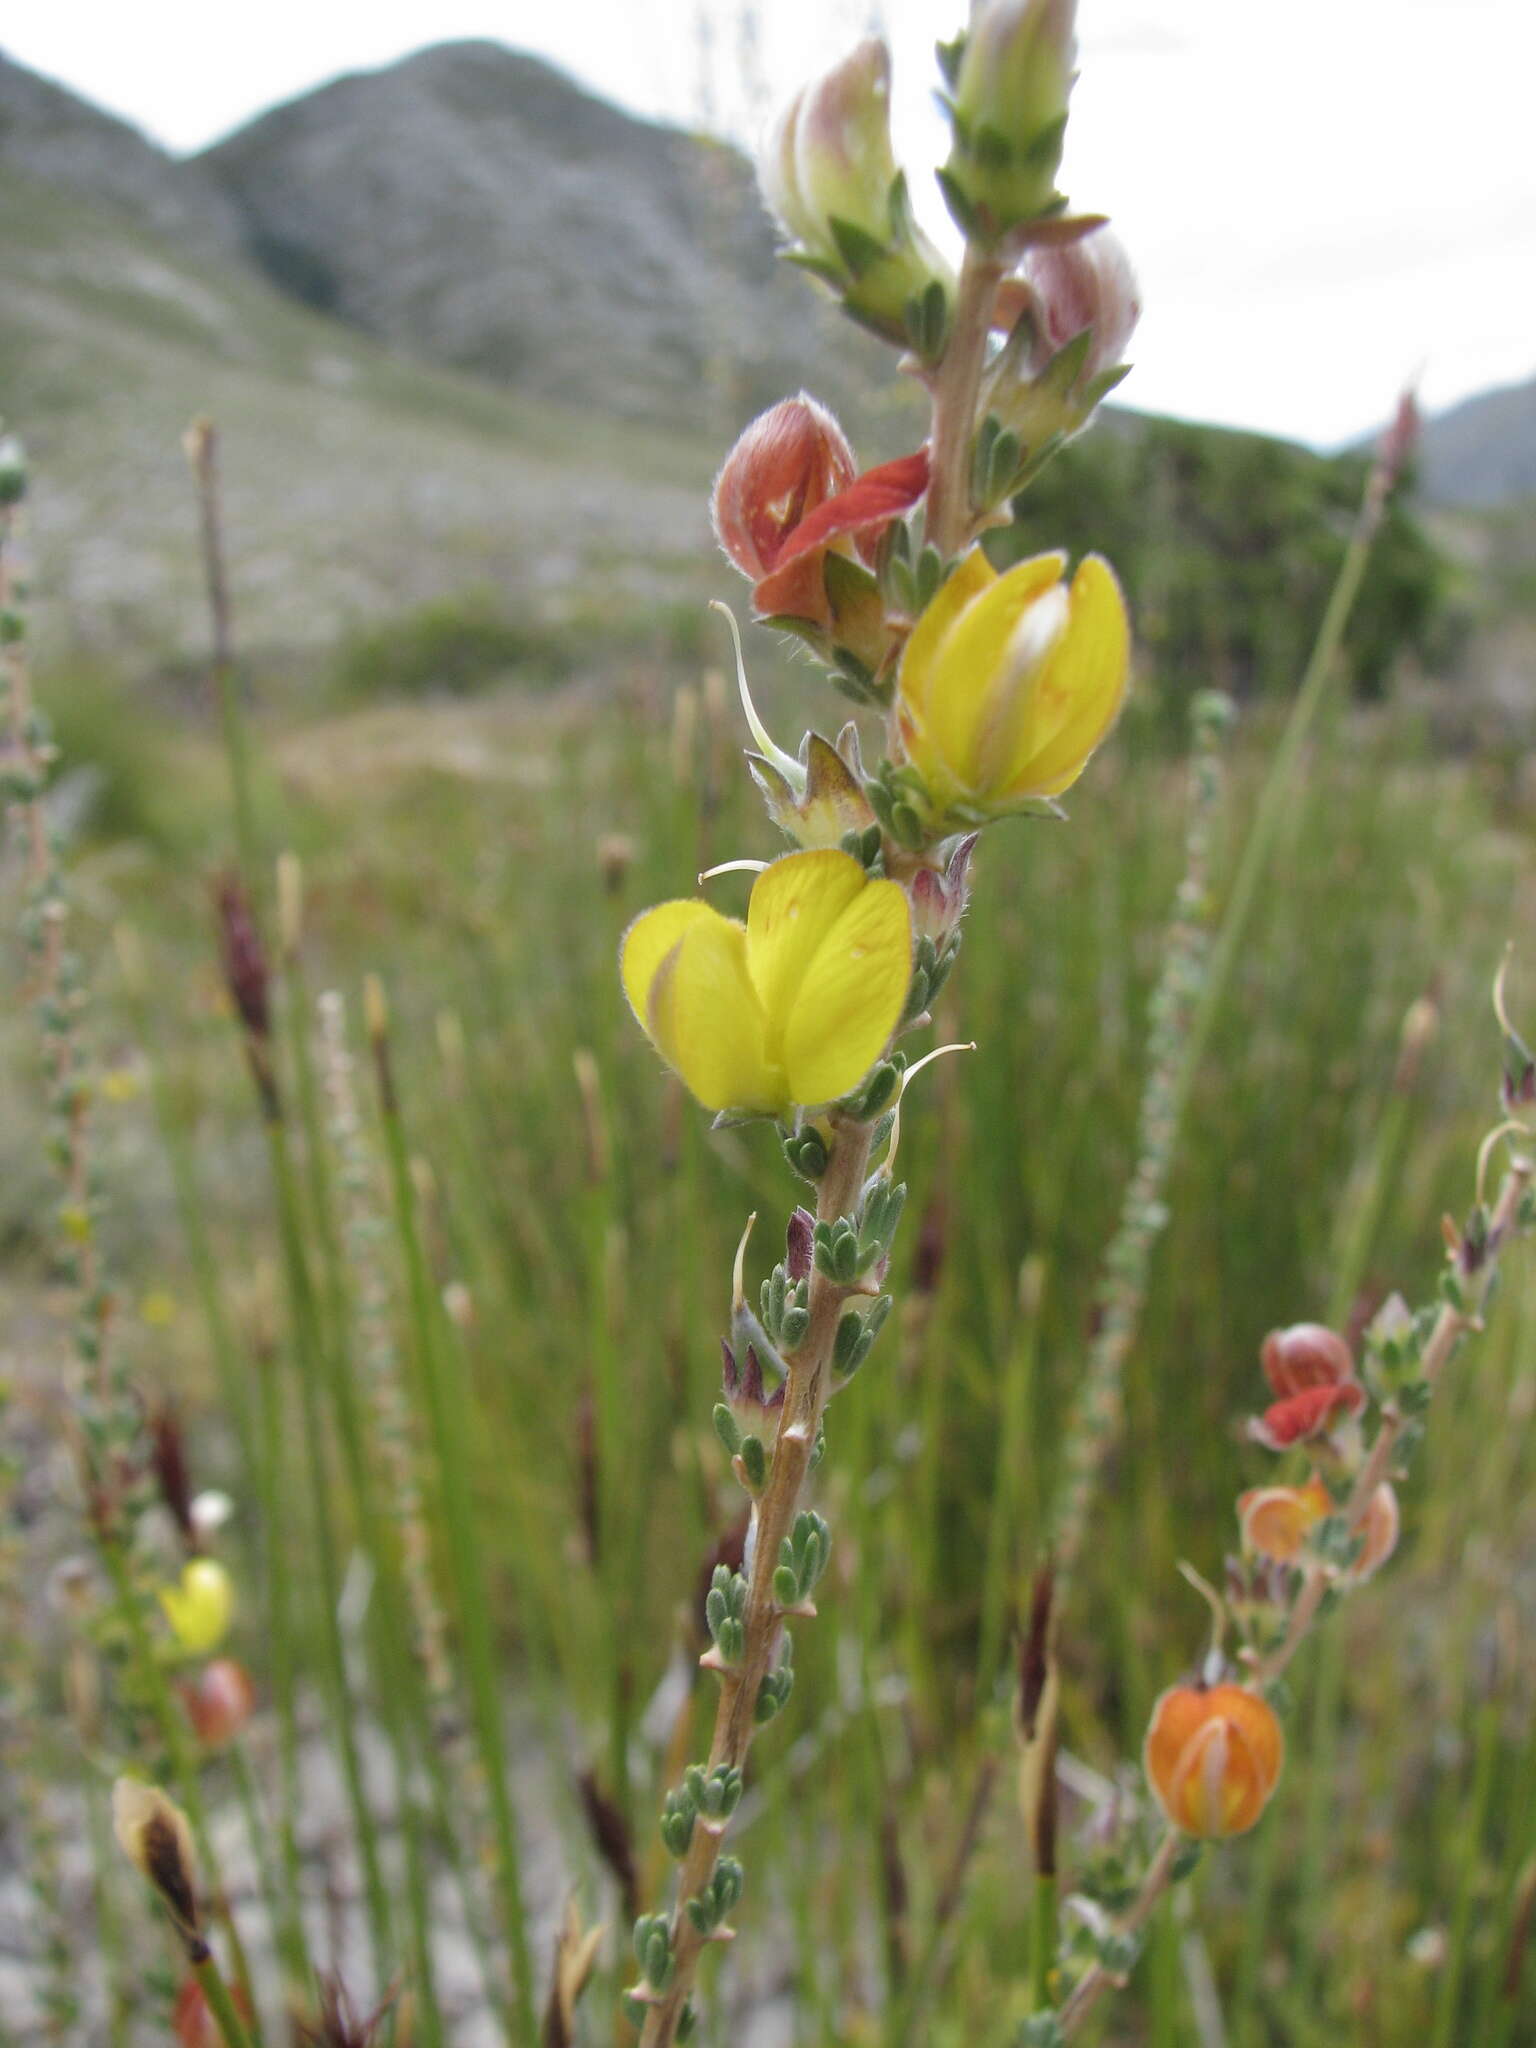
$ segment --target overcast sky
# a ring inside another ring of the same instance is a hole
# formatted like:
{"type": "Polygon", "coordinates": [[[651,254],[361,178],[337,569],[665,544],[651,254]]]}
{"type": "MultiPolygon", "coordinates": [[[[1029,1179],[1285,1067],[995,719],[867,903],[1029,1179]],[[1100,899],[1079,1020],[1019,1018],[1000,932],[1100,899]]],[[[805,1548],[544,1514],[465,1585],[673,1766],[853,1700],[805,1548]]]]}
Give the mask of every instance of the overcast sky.
{"type": "MultiPolygon", "coordinates": [[[[1062,183],[1076,205],[1112,214],[1140,270],[1147,309],[1124,398],[1145,408],[1266,429],[1327,445],[1357,434],[1385,415],[1401,382],[1418,372],[1430,407],[1536,373],[1536,3],[1523,0],[1079,0],[1082,59],[1062,183]]],[[[750,142],[768,110],[811,71],[835,60],[874,18],[883,22],[895,50],[898,140],[918,190],[945,144],[932,103],[932,43],[963,20],[962,0],[674,0],[268,0],[247,9],[186,0],[53,0],[11,13],[0,46],[180,149],[196,149],[267,106],[346,70],[376,66],[435,39],[484,35],[545,54],[597,90],[650,117],[720,124],[750,142]]]]}

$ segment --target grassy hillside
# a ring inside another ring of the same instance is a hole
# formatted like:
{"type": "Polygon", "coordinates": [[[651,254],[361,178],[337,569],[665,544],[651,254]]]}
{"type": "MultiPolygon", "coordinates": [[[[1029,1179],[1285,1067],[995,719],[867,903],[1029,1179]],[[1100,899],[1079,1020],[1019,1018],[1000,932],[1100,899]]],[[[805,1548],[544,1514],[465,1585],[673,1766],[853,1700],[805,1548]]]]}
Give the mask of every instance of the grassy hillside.
{"type": "Polygon", "coordinates": [[[228,511],[242,639],[253,658],[330,644],[341,630],[474,585],[494,587],[509,610],[545,619],[573,604],[618,618],[691,587],[709,546],[702,496],[714,453],[680,434],[605,419],[404,362],[350,329],[307,312],[234,262],[197,261],[108,209],[0,170],[0,261],[7,313],[0,335],[0,412],[27,437],[41,482],[31,514],[43,638],[138,663],[183,654],[201,643],[195,528],[179,437],[194,414],[212,415],[224,436],[228,511]]]}

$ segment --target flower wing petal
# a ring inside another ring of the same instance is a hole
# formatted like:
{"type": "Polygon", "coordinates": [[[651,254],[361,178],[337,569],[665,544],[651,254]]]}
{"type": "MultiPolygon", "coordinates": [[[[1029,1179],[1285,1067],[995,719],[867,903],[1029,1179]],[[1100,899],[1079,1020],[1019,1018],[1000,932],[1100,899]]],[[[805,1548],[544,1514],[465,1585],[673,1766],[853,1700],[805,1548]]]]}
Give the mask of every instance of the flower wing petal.
{"type": "Polygon", "coordinates": [[[746,928],[701,902],[685,900],[665,903],[643,914],[624,936],[620,971],[633,1010],[659,1052],[706,1108],[778,1109],[784,1102],[783,1080],[767,1059],[763,1015],[746,968],[746,928]]]}
{"type": "Polygon", "coordinates": [[[819,1104],[845,1094],[861,1080],[884,1050],[902,1012],[911,978],[911,930],[907,899],[898,884],[883,880],[866,883],[825,935],[799,985],[784,1028],[783,1057],[791,1098],[801,1104],[819,1104]]]}
{"type": "Polygon", "coordinates": [[[792,853],[772,863],[759,875],[752,889],[747,922],[747,964],[764,1013],[771,1043],[781,1043],[784,1024],[799,988],[821,945],[843,912],[868,885],[863,867],[849,855],[833,848],[792,853]]]}
{"type": "Polygon", "coordinates": [[[720,918],[720,913],[698,898],[666,901],[642,913],[626,930],[620,947],[620,970],[625,993],[637,1019],[648,1031],[648,1002],[650,987],[663,960],[686,931],[698,924],[720,918]]]}

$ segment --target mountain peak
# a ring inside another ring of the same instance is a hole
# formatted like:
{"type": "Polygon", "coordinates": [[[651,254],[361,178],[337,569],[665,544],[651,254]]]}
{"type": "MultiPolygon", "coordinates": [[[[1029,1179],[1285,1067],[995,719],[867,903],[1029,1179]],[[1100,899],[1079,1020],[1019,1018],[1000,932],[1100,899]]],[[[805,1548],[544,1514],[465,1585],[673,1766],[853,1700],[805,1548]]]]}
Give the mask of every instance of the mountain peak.
{"type": "Polygon", "coordinates": [[[0,165],[36,183],[57,187],[116,209],[196,254],[232,254],[242,239],[238,212],[220,187],[195,165],[177,161],[133,126],[0,53],[0,165]]]}
{"type": "MultiPolygon", "coordinates": [[[[493,377],[529,392],[629,415],[696,417],[701,393],[724,393],[723,412],[737,419],[815,374],[828,311],[774,261],[774,241],[745,158],[715,143],[641,120],[595,97],[547,63],[490,41],[436,44],[377,71],[347,75],[259,118],[197,160],[241,212],[249,254],[279,282],[315,305],[425,359],[493,377]]],[[[832,399],[864,382],[858,345],[832,399]]]]}

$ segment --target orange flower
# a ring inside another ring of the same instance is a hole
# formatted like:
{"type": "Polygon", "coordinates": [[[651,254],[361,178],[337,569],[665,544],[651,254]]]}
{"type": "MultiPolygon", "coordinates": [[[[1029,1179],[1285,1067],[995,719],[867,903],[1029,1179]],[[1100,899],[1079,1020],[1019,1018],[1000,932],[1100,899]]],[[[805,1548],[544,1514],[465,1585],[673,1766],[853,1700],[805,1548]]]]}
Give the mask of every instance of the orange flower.
{"type": "Polygon", "coordinates": [[[1297,1560],[1312,1528],[1332,1511],[1333,1501],[1325,1485],[1315,1477],[1300,1487],[1280,1486],[1262,1487],[1242,1493],[1237,1502],[1243,1548],[1287,1565],[1297,1560]]]}
{"type": "MultiPolygon", "coordinates": [[[[1325,1485],[1315,1475],[1301,1487],[1273,1486],[1250,1490],[1239,1497],[1237,1505],[1243,1549],[1285,1565],[1297,1561],[1314,1526],[1334,1511],[1334,1503],[1325,1485]]],[[[1376,1490],[1354,1527],[1354,1534],[1363,1539],[1361,1551],[1350,1569],[1341,1575],[1341,1583],[1356,1584],[1372,1575],[1394,1552],[1400,1531],[1400,1514],[1395,1490],[1385,1481],[1376,1490]]]]}
{"type": "Polygon", "coordinates": [[[1144,1748],[1144,1766],[1150,1785],[1172,1826],[1196,1838],[1216,1839],[1248,1832],[1261,1816],[1278,1780],[1284,1757],[1284,1737],[1276,1713],[1259,1694],[1232,1682],[1213,1686],[1183,1685],[1166,1690],[1155,1706],[1144,1748]]]}

